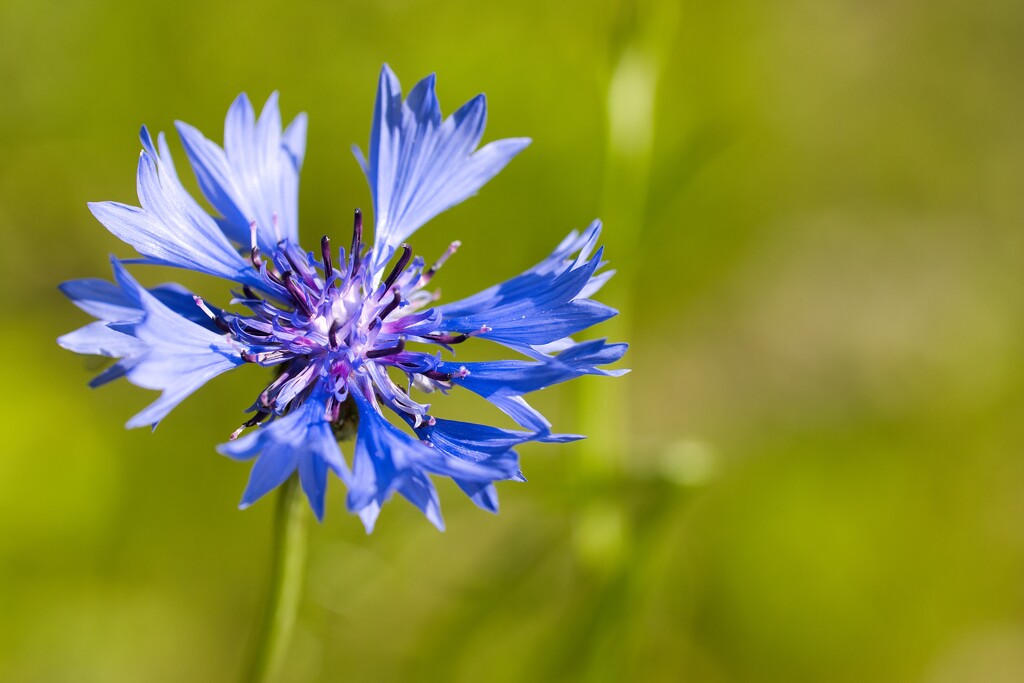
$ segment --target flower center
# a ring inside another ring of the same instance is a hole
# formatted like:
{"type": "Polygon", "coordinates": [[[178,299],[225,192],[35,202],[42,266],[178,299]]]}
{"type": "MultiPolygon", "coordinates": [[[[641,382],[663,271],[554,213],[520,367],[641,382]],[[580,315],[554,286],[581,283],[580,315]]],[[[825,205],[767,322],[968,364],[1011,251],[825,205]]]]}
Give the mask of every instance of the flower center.
{"type": "Polygon", "coordinates": [[[408,376],[411,385],[417,380],[443,384],[451,377],[435,371],[431,356],[405,353],[407,339],[446,347],[464,341],[468,336],[437,333],[440,318],[429,306],[436,297],[422,289],[459,246],[457,241],[427,270],[421,258],[413,259],[410,247],[402,244],[392,267],[376,286],[362,239],[362,215],[356,210],[351,247],[347,255],[341,248],[335,261],[328,236],[321,238],[319,258],[288,241],[281,241],[267,259],[256,243],[256,227],[253,223],[250,260],[266,285],[259,292],[245,286],[232,302],[250,310],[251,316],[212,311],[198,298],[197,303],[237,345],[243,361],[278,369],[277,375],[248,410],[254,414],[233,436],[274,416],[282,416],[306,400],[318,385],[328,388],[327,415],[339,434],[353,427],[348,392],[354,383],[368,395],[374,394],[417,426],[429,418],[426,407],[409,398],[409,388],[398,387],[387,373],[387,366],[395,367],[408,376]]]}

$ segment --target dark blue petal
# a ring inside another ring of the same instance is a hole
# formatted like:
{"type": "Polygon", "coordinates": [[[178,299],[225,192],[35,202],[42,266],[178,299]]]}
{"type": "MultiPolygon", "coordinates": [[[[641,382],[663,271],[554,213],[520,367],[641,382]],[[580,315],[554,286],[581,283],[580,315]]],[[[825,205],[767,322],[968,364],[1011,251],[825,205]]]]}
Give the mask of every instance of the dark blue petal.
{"type": "Polygon", "coordinates": [[[522,396],[515,395],[493,394],[486,397],[488,401],[505,413],[523,428],[545,434],[550,432],[551,424],[541,413],[528,404],[522,396]]]}
{"type": "Polygon", "coordinates": [[[397,490],[404,497],[416,506],[438,530],[444,531],[445,527],[441,513],[439,497],[435,488],[429,478],[423,472],[412,472],[403,478],[397,490]]]}
{"type": "Polygon", "coordinates": [[[600,234],[602,226],[600,221],[594,221],[582,234],[574,230],[564,239],[549,256],[528,270],[505,282],[493,286],[467,298],[446,304],[438,308],[448,317],[455,318],[474,314],[489,310],[497,304],[520,299],[537,289],[546,276],[558,275],[576,267],[587,260],[600,234]],[[572,257],[579,252],[579,257],[572,257]]]}
{"type": "Polygon", "coordinates": [[[626,370],[602,370],[598,366],[618,361],[629,347],[625,344],[606,344],[604,340],[595,340],[577,344],[544,361],[498,361],[467,363],[457,363],[443,362],[438,365],[438,371],[453,374],[452,382],[464,387],[484,397],[495,395],[516,396],[540,390],[549,386],[588,374],[615,376],[623,374],[626,370]]]}
{"type": "MultiPolygon", "coordinates": [[[[476,462],[486,461],[492,464],[502,462],[509,472],[507,479],[523,481],[518,469],[518,457],[513,448],[529,441],[554,442],[565,442],[583,438],[576,435],[553,435],[545,431],[537,432],[514,431],[486,425],[441,419],[436,419],[432,425],[425,425],[416,431],[420,436],[448,455],[476,462]]],[[[481,481],[471,481],[455,478],[455,482],[479,507],[494,513],[498,511],[497,491],[491,482],[481,481]]]]}
{"type": "Polygon", "coordinates": [[[499,513],[499,507],[497,491],[493,483],[472,482],[459,480],[455,480],[457,484],[478,507],[495,514],[499,513]]]}
{"type": "Polygon", "coordinates": [[[300,483],[306,495],[312,510],[318,519],[322,520],[324,516],[324,508],[327,483],[327,464],[320,458],[302,458],[299,462],[300,483]]]}
{"type": "Polygon", "coordinates": [[[246,507],[284,481],[298,469],[302,487],[317,518],[323,519],[327,474],[329,469],[343,480],[349,480],[349,473],[327,417],[324,393],[317,392],[298,408],[286,416],[277,419],[236,440],[218,446],[218,452],[235,459],[248,460],[258,456],[242,501],[242,507],[246,507]]]}
{"type": "Polygon", "coordinates": [[[239,508],[244,510],[262,497],[282,484],[295,470],[298,465],[299,454],[297,449],[291,448],[268,451],[257,459],[251,471],[249,481],[242,497],[239,508]]]}
{"type": "Polygon", "coordinates": [[[570,335],[609,319],[617,313],[614,309],[586,298],[605,282],[611,273],[595,274],[602,265],[603,250],[588,258],[600,232],[600,223],[595,221],[582,235],[572,234],[562,242],[552,255],[533,268],[510,280],[465,299],[438,307],[443,317],[438,329],[453,333],[474,334],[503,344],[539,359],[547,355],[535,348],[561,341],[570,335]],[[578,251],[578,257],[570,258],[578,251]]]}
{"type": "Polygon", "coordinates": [[[482,95],[476,97],[443,122],[434,87],[434,76],[429,76],[416,85],[403,103],[400,83],[386,64],[380,75],[367,160],[358,149],[354,149],[367,177],[373,198],[375,215],[374,269],[381,269],[390,253],[431,218],[473,195],[531,141],[524,138],[506,139],[491,143],[474,152],[482,136],[486,120],[486,101],[482,95]]]}
{"type": "Polygon", "coordinates": [[[107,321],[123,320],[138,316],[140,312],[132,299],[125,294],[122,289],[113,283],[105,280],[94,278],[89,278],[65,282],[59,285],[59,290],[81,309],[97,318],[107,321]]]}
{"type": "MultiPolygon", "coordinates": [[[[171,310],[185,318],[213,332],[220,334],[221,332],[210,316],[197,305],[194,295],[184,287],[173,283],[168,283],[156,287],[149,290],[157,299],[171,310]]],[[[221,309],[211,305],[207,301],[206,305],[214,315],[220,317],[222,313],[221,309]]]]}
{"type": "Polygon", "coordinates": [[[448,455],[440,449],[431,447],[413,438],[387,421],[373,405],[356,390],[349,393],[355,400],[360,416],[347,503],[350,510],[359,513],[370,532],[380,507],[396,490],[423,510],[434,524],[440,526],[440,512],[431,501],[436,497],[424,483],[427,473],[439,474],[469,481],[489,481],[506,478],[510,475],[510,465],[506,462],[475,462],[448,455]]]}

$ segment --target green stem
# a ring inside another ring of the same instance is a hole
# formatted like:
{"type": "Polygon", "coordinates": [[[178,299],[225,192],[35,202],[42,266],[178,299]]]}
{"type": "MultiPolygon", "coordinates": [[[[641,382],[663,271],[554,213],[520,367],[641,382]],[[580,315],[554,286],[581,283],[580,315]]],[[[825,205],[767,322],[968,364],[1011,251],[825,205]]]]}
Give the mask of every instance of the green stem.
{"type": "Polygon", "coordinates": [[[259,627],[255,634],[243,681],[247,683],[270,683],[277,680],[287,652],[302,590],[307,549],[307,530],[308,514],[297,476],[293,476],[280,487],[275,515],[270,581],[264,610],[259,627]]]}

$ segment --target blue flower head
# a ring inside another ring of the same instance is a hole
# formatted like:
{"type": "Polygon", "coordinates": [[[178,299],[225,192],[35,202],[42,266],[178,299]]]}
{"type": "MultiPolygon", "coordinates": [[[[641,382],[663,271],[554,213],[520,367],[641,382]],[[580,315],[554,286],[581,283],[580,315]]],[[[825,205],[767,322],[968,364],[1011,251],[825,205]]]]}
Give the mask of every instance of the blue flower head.
{"type": "Polygon", "coordinates": [[[428,220],[474,194],[530,142],[523,138],[501,139],[478,148],[485,127],[486,103],[481,94],[444,119],[435,95],[433,75],[419,82],[404,99],[396,75],[385,65],[380,77],[367,156],[355,149],[372,191],[375,221],[373,244],[366,242],[361,214],[356,210],[351,244],[335,250],[325,235],[314,252],[306,252],[298,243],[297,190],[305,148],[306,117],[300,114],[283,130],[275,93],[257,116],[245,94],[235,100],[226,117],[223,148],[184,122],[176,126],[203,194],[220,216],[210,216],[182,186],[162,133],[154,140],[143,127],[137,178],[139,207],[109,201],[89,205],[101,224],[139,252],[135,263],[180,267],[233,281],[232,309],[220,309],[176,285],[143,288],[115,258],[112,282],[87,278],[62,284],[64,294],[98,320],[58,339],[69,350],[118,359],[92,382],[95,387],[123,376],[138,386],[162,392],[159,398],[128,422],[128,427],[155,426],[180,402],[214,376],[246,364],[273,368],[273,379],[247,410],[251,415],[218,450],[233,459],[254,461],[241,506],[247,507],[296,473],[313,510],[322,519],[328,472],[334,472],[348,487],[347,505],[371,531],[383,503],[396,492],[415,504],[438,528],[443,528],[438,496],[429,475],[449,476],[482,508],[497,512],[496,480],[522,480],[515,448],[528,441],[557,442],[580,437],[554,434],[548,421],[524,400],[526,394],[585,374],[618,375],[624,371],[602,369],[622,357],[627,345],[597,341],[573,342],[571,336],[615,315],[615,311],[590,298],[609,277],[598,242],[600,222],[569,235],[547,258],[522,274],[461,301],[440,305],[429,284],[460,243],[456,242],[430,266],[404,243],[428,220]],[[514,430],[437,418],[423,397],[460,387],[480,395],[523,428],[514,430]],[[521,359],[460,363],[451,359],[452,347],[475,337],[512,349],[521,359]],[[349,467],[338,441],[355,436],[349,467]]]}

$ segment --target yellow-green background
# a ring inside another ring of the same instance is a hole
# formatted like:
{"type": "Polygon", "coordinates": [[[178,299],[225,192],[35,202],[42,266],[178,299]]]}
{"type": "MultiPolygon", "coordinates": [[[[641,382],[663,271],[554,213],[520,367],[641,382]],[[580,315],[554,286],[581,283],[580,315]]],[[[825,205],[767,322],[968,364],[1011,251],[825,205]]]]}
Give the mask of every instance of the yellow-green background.
{"type": "MultiPolygon", "coordinates": [[[[248,470],[212,450],[237,425],[262,380],[254,367],[213,381],[151,433],[121,426],[154,395],[125,384],[89,390],[94,362],[58,349],[54,339],[88,320],[56,292],[59,280],[108,274],[107,254],[130,255],[85,210],[88,200],[133,201],[139,124],[169,131],[175,118],[190,121],[219,141],[226,106],[243,89],[259,102],[279,88],[285,116],[310,113],[309,142],[301,189],[301,233],[308,246],[325,232],[345,241],[353,207],[369,208],[368,190],[347,147],[367,140],[377,71],[387,60],[407,86],[434,70],[446,112],[483,89],[490,98],[489,138],[528,134],[535,143],[478,196],[425,227],[412,242],[428,259],[456,237],[465,245],[437,279],[447,297],[464,295],[534,264],[568,231],[603,215],[608,256],[620,272],[602,296],[625,312],[606,332],[632,343],[624,379],[585,379],[537,396],[559,429],[595,434],[588,442],[521,449],[529,484],[501,484],[502,514],[478,512],[451,484],[440,483],[448,530],[439,534],[404,500],[388,504],[372,537],[345,511],[341,485],[333,482],[326,522],[312,530],[307,588],[286,670],[288,681],[924,681],[930,683],[1024,681],[1024,5],[1018,2],[880,1],[467,3],[441,1],[238,3],[1,0],[0,5],[0,225],[3,252],[3,396],[0,469],[0,681],[225,681],[236,677],[266,578],[272,503],[236,510],[248,470]]],[[[182,280],[217,304],[227,301],[222,284],[188,276],[182,280]]],[[[456,397],[451,410],[484,417],[486,410],[456,397]]],[[[178,276],[149,271],[147,283],[178,276]]]]}

